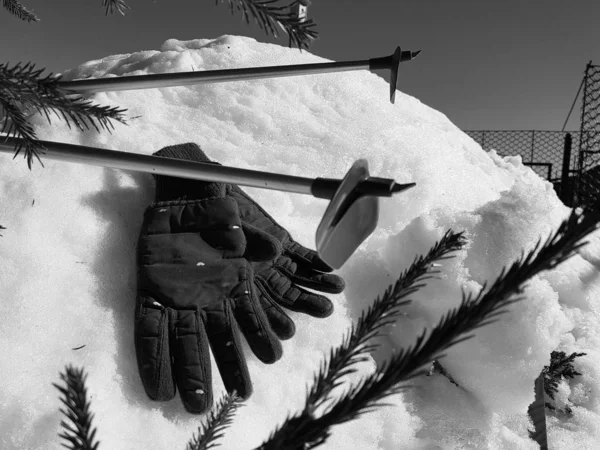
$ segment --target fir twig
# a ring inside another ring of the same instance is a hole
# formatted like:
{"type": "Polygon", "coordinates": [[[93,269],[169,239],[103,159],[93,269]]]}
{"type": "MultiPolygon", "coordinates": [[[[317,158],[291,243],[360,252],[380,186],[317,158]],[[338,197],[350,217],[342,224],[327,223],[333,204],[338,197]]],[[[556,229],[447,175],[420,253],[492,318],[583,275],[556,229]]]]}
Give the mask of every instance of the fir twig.
{"type": "Polygon", "coordinates": [[[224,395],[213,409],[207,419],[206,425],[198,428],[198,436],[193,435],[185,450],[207,450],[221,445],[215,442],[223,436],[223,432],[233,421],[233,417],[236,411],[242,404],[242,400],[238,397],[234,391],[231,395],[224,395]]]}
{"type": "Polygon", "coordinates": [[[63,118],[71,129],[71,121],[79,130],[83,131],[93,126],[99,133],[101,129],[111,132],[114,128],[110,120],[117,120],[125,125],[126,121],[122,115],[126,110],[115,107],[102,106],[96,105],[78,95],[71,95],[70,91],[63,91],[57,85],[62,77],[50,74],[42,78],[40,76],[44,69],[35,70],[35,64],[29,63],[24,64],[18,63],[10,69],[7,64],[0,64],[0,105],[3,109],[5,115],[1,132],[8,130],[8,136],[14,135],[21,138],[22,142],[15,147],[15,158],[23,148],[30,170],[35,155],[41,164],[38,152],[43,153],[44,148],[38,141],[32,126],[28,122],[24,111],[43,113],[50,123],[50,111],[54,112],[59,119],[63,118]]]}
{"type": "MultiPolygon", "coordinates": [[[[236,9],[241,12],[243,21],[244,20],[249,24],[251,14],[255,19],[255,21],[261,29],[277,38],[279,35],[277,29],[280,25],[290,37],[290,45],[294,45],[301,49],[308,49],[313,41],[318,38],[318,33],[313,29],[316,25],[312,19],[304,19],[296,17],[291,11],[291,7],[299,3],[297,0],[291,2],[280,6],[273,5],[279,0],[227,0],[232,14],[234,14],[236,9]]],[[[222,0],[216,0],[216,5],[222,0]]]]}
{"type": "Polygon", "coordinates": [[[11,14],[20,19],[29,23],[34,22],[38,22],[39,18],[31,11],[30,11],[17,0],[2,0],[2,6],[11,14]]]}
{"type": "Polygon", "coordinates": [[[583,238],[598,228],[600,212],[587,206],[580,213],[575,210],[543,244],[539,241],[533,250],[521,256],[508,270],[504,269],[489,290],[484,286],[476,297],[463,292],[463,298],[460,306],[448,312],[426,338],[428,330],[424,329],[413,346],[401,349],[372,374],[350,389],[326,412],[317,418],[304,411],[286,420],[259,449],[276,449],[311,449],[323,443],[331,433],[330,428],[335,425],[356,419],[359,415],[382,405],[383,398],[402,392],[404,387],[400,384],[413,378],[428,373],[424,366],[444,356],[441,352],[472,337],[472,332],[478,328],[495,322],[498,316],[506,312],[507,307],[524,298],[523,292],[529,279],[543,271],[553,269],[572,256],[584,245],[583,238]]]}
{"type": "MultiPolygon", "coordinates": [[[[544,390],[546,394],[551,400],[555,400],[554,396],[558,391],[558,384],[564,379],[571,379],[582,374],[575,370],[573,363],[575,358],[586,355],[586,353],[577,353],[575,352],[568,356],[563,351],[553,351],[551,354],[551,361],[549,365],[544,367],[542,373],[544,377],[544,390]]],[[[556,410],[556,408],[551,404],[547,402],[546,407],[551,410],[556,410]]],[[[567,405],[564,412],[568,414],[572,413],[571,408],[567,405]]]]}
{"type": "Polygon", "coordinates": [[[67,365],[65,374],[61,372],[60,376],[67,386],[65,388],[54,383],[53,384],[63,395],[60,400],[66,406],[67,410],[59,409],[70,421],[71,425],[62,420],[60,424],[66,431],[58,435],[69,443],[61,445],[71,450],[98,450],[99,442],[94,443],[96,432],[96,428],[92,429],[92,423],[93,415],[90,411],[90,404],[87,398],[87,390],[85,386],[85,382],[87,378],[82,369],[77,369],[67,365]]]}
{"type": "Polygon", "coordinates": [[[105,8],[105,15],[113,14],[115,11],[121,14],[121,15],[125,15],[125,10],[131,9],[125,2],[124,0],[103,0],[103,5],[105,8]]]}

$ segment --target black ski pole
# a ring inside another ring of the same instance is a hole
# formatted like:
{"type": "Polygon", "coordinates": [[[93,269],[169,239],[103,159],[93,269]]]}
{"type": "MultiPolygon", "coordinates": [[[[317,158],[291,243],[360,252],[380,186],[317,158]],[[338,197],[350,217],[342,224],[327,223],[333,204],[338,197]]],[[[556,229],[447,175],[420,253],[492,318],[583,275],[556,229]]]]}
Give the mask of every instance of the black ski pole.
{"type": "MultiPolygon", "coordinates": [[[[416,183],[400,184],[391,179],[370,176],[366,159],[356,161],[342,180],[326,178],[307,178],[238,168],[213,164],[139,154],[47,141],[38,141],[46,148],[41,153],[48,158],[63,161],[145,172],[169,176],[219,182],[312,195],[316,197],[331,200],[316,232],[316,246],[320,257],[333,268],[340,268],[359,246],[376,228],[379,212],[379,197],[390,197],[394,194],[414,187],[416,183]]],[[[0,134],[0,152],[13,153],[15,145],[22,143],[21,139],[8,137],[0,134]]]]}
{"type": "MultiPolygon", "coordinates": [[[[322,178],[308,178],[239,168],[233,167],[175,159],[63,143],[40,140],[40,144],[46,148],[41,153],[44,157],[55,160],[144,172],[169,176],[235,184],[253,187],[312,195],[318,198],[332,199],[341,183],[340,179],[322,178]]],[[[371,177],[361,184],[359,192],[364,195],[389,197],[396,193],[414,186],[414,183],[398,184],[391,179],[371,177]]],[[[0,152],[13,153],[16,145],[22,142],[21,139],[0,134],[0,152]]]]}
{"type": "Polygon", "coordinates": [[[93,79],[59,82],[58,87],[70,93],[88,94],[100,92],[170,87],[208,83],[214,83],[289,76],[360,70],[375,70],[390,69],[390,102],[394,103],[397,86],[399,63],[409,61],[416,57],[421,52],[403,51],[398,46],[396,50],[391,56],[353,61],[275,66],[245,68],[159,74],[93,79]]]}

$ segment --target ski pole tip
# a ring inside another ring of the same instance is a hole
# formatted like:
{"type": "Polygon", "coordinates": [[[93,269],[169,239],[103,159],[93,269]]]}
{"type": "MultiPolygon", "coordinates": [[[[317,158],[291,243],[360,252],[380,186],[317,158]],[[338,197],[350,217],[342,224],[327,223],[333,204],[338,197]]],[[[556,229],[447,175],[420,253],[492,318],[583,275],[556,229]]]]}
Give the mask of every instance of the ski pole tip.
{"type": "Polygon", "coordinates": [[[413,51],[410,50],[402,51],[400,47],[398,47],[395,54],[399,55],[399,62],[409,61],[413,59],[421,53],[421,50],[413,51]]]}
{"type": "Polygon", "coordinates": [[[416,186],[416,183],[412,182],[414,183],[400,184],[394,184],[394,185],[391,190],[392,194],[398,193],[412,188],[416,186]]]}

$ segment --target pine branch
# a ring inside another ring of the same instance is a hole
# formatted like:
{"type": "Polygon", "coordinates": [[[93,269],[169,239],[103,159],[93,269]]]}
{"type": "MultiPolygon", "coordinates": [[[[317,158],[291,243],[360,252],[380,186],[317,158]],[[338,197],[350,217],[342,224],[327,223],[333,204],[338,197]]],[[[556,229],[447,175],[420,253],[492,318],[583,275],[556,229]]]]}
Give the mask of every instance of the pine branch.
{"type": "Polygon", "coordinates": [[[29,23],[34,22],[38,22],[39,18],[32,12],[27,9],[17,0],[2,0],[2,6],[11,14],[24,21],[26,21],[29,23]]]}
{"type": "Polygon", "coordinates": [[[421,375],[427,375],[426,365],[445,356],[441,353],[450,347],[473,337],[472,331],[496,321],[498,316],[506,312],[507,307],[523,299],[526,282],[540,272],[553,269],[576,253],[587,242],[582,242],[583,238],[597,229],[600,221],[600,210],[587,207],[579,213],[576,209],[540,247],[541,240],[532,250],[512,264],[508,270],[504,269],[489,290],[484,286],[476,297],[463,293],[463,298],[460,306],[448,312],[426,338],[428,330],[424,329],[413,346],[401,349],[389,360],[383,363],[376,371],[348,390],[328,411],[318,418],[312,417],[304,412],[286,420],[284,424],[271,435],[270,439],[261,446],[261,450],[276,449],[295,450],[314,448],[324,442],[331,433],[330,427],[355,419],[361,415],[385,404],[381,401],[386,397],[399,393],[404,389],[403,383],[421,375]]]}
{"type": "MultiPolygon", "coordinates": [[[[0,90],[0,106],[2,106],[5,116],[1,133],[7,132],[7,136],[16,135],[20,136],[23,142],[15,147],[15,158],[23,148],[26,155],[35,155],[42,166],[43,164],[39,157],[39,153],[44,154],[44,147],[36,142],[36,136],[32,127],[28,122],[23,112],[14,104],[1,97],[2,92],[0,90]]],[[[32,157],[28,157],[28,166],[31,170],[32,157]]]]}
{"type": "MultiPolygon", "coordinates": [[[[232,14],[234,14],[236,9],[241,12],[243,20],[250,25],[250,16],[254,17],[255,21],[261,29],[277,38],[279,36],[277,28],[281,26],[290,37],[290,45],[294,45],[301,49],[308,49],[313,41],[318,38],[318,32],[312,29],[317,25],[312,19],[304,19],[296,17],[291,11],[291,7],[299,3],[305,5],[304,1],[300,2],[296,0],[281,6],[273,5],[279,0],[227,0],[232,14]]],[[[220,0],[216,0],[217,5],[220,0]]]]}
{"type": "Polygon", "coordinates": [[[69,443],[61,445],[71,450],[98,450],[99,442],[94,443],[96,428],[92,429],[92,424],[93,414],[90,413],[90,404],[87,398],[87,391],[85,384],[87,376],[82,369],[76,369],[71,366],[66,366],[66,375],[62,373],[60,375],[61,379],[66,383],[66,388],[53,383],[63,396],[60,400],[67,407],[67,411],[61,408],[60,411],[71,421],[71,425],[62,420],[60,424],[66,431],[58,435],[69,443]]]}
{"type": "MultiPolygon", "coordinates": [[[[263,444],[262,449],[280,448],[284,449],[287,441],[278,440],[299,429],[310,428],[315,420],[315,410],[325,403],[332,390],[341,385],[341,377],[356,371],[352,366],[365,359],[367,354],[376,348],[377,344],[368,342],[381,335],[385,327],[392,325],[397,317],[401,315],[401,308],[411,302],[405,299],[425,285],[424,281],[432,278],[439,272],[435,267],[440,265],[435,262],[450,258],[449,254],[460,249],[467,243],[462,233],[453,233],[450,229],[429,251],[426,257],[419,256],[406,271],[401,274],[396,282],[388,287],[382,296],[378,296],[365,312],[363,311],[356,325],[352,325],[350,331],[344,338],[342,344],[330,351],[329,362],[325,360],[321,365],[319,373],[314,377],[312,389],[308,393],[304,409],[300,414],[287,419],[279,431],[272,435],[269,441],[263,444]]],[[[330,434],[328,428],[308,441],[299,440],[299,449],[310,448],[324,442],[330,434]],[[309,447],[302,447],[306,443],[309,447]]]]}
{"type": "Polygon", "coordinates": [[[242,404],[242,400],[238,397],[234,391],[231,395],[224,395],[213,409],[208,417],[206,425],[198,428],[198,436],[193,435],[185,450],[207,450],[219,446],[216,441],[223,436],[223,432],[233,421],[233,417],[236,411],[242,404]]]}
{"type": "Polygon", "coordinates": [[[43,153],[44,148],[38,141],[32,126],[28,123],[24,111],[37,112],[44,115],[50,124],[50,112],[54,112],[57,117],[65,120],[70,129],[72,123],[81,131],[94,127],[98,133],[103,129],[111,133],[114,128],[110,120],[117,120],[125,125],[126,121],[122,115],[126,110],[115,107],[98,106],[76,94],[60,89],[58,83],[62,77],[49,74],[41,79],[40,75],[45,69],[36,70],[34,64],[30,63],[23,64],[18,63],[10,69],[7,64],[0,64],[0,103],[6,116],[3,122],[2,132],[8,131],[8,136],[14,135],[22,139],[22,143],[17,145],[15,149],[15,158],[23,148],[30,170],[35,155],[41,164],[38,152],[43,153]]]}
{"type": "MultiPolygon", "coordinates": [[[[575,352],[568,356],[564,352],[553,351],[551,354],[551,361],[549,365],[544,367],[542,373],[544,377],[544,390],[546,394],[551,400],[555,400],[554,396],[558,391],[558,386],[563,379],[571,379],[582,374],[576,371],[573,362],[575,358],[586,355],[586,353],[577,353],[575,352]]],[[[546,407],[554,412],[556,409],[553,405],[547,402],[546,407]]],[[[565,408],[564,412],[568,414],[572,413],[571,408],[567,405],[565,408]]]]}
{"type": "Polygon", "coordinates": [[[115,11],[121,14],[121,15],[125,15],[125,10],[131,9],[125,2],[124,0],[103,0],[103,5],[105,8],[105,15],[113,14],[115,11]]]}

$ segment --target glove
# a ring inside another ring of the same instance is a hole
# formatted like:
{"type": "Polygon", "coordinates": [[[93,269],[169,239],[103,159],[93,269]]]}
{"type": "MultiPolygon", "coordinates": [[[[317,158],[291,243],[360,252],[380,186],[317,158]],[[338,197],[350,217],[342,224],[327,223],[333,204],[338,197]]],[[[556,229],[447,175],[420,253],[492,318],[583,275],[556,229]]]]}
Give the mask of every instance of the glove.
{"type": "Polygon", "coordinates": [[[252,385],[243,353],[239,330],[243,333],[252,350],[263,363],[273,363],[282,356],[281,343],[271,328],[258,298],[252,263],[274,259],[281,251],[281,245],[276,239],[240,219],[237,203],[227,192],[225,184],[157,176],[156,200],[145,211],[138,243],[138,286],[135,321],[135,345],[139,372],[147,395],[154,400],[165,401],[174,398],[177,386],[186,411],[201,414],[211,407],[213,400],[209,343],[227,392],[236,391],[244,400],[251,395],[252,385]]]}
{"type": "MultiPolygon", "coordinates": [[[[236,200],[243,223],[264,231],[276,238],[283,250],[279,256],[270,260],[256,261],[251,262],[255,275],[255,283],[262,308],[266,314],[273,331],[283,340],[291,338],[295,333],[295,324],[282,308],[321,318],[328,317],[333,311],[333,305],[328,298],[305,290],[301,286],[322,292],[338,294],[344,290],[345,284],[342,278],[330,273],[333,269],[324,262],[315,251],[306,248],[294,241],[288,232],[282,227],[249,196],[237,186],[227,184],[227,194],[236,200]]],[[[188,143],[177,146],[165,147],[154,154],[159,156],[218,164],[210,160],[196,144],[188,143]]]]}

